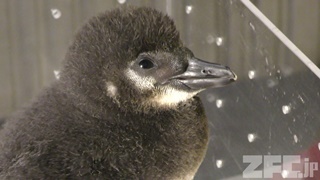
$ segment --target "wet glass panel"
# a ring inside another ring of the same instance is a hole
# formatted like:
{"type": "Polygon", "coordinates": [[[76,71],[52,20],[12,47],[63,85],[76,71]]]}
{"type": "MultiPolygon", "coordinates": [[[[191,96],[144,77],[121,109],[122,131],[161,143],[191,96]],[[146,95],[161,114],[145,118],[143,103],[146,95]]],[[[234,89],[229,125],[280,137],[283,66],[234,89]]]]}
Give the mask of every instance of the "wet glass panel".
{"type": "MultiPolygon", "coordinates": [[[[290,50],[258,19],[239,1],[216,1],[215,6],[224,12],[223,19],[220,24],[225,30],[222,39],[226,39],[220,48],[218,57],[224,57],[218,60],[224,64],[229,64],[239,77],[238,81],[232,85],[221,89],[212,89],[201,94],[206,110],[210,124],[211,136],[207,155],[195,179],[222,179],[234,176],[234,179],[242,179],[242,174],[249,164],[243,162],[243,155],[301,155],[315,161],[320,161],[315,158],[319,153],[318,144],[320,140],[320,120],[319,115],[320,85],[319,78],[290,50]]],[[[257,169],[263,169],[262,163],[257,169]]]]}

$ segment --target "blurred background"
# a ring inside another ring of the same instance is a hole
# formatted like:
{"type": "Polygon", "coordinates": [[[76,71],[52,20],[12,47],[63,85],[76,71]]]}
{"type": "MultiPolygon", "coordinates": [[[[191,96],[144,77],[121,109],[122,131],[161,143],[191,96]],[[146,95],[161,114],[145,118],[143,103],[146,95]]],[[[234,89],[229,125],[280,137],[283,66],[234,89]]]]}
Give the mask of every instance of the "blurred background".
{"type": "MultiPolygon", "coordinates": [[[[58,71],[65,54],[75,32],[89,18],[101,12],[126,4],[130,4],[138,6],[151,6],[169,14],[176,22],[184,42],[198,57],[222,63],[228,59],[219,58],[219,52],[224,51],[230,45],[225,42],[228,38],[227,34],[234,34],[233,31],[243,31],[245,41],[253,40],[250,28],[240,22],[225,22],[230,19],[229,10],[216,5],[217,0],[185,0],[181,1],[167,0],[158,1],[154,0],[94,0],[90,1],[84,0],[0,0],[0,116],[6,116],[34,96],[44,86],[50,83],[54,78],[54,70],[58,71]],[[232,29],[233,24],[239,24],[237,28],[232,29]]],[[[320,64],[319,52],[320,42],[320,0],[308,0],[308,2],[297,0],[253,0],[252,2],[312,60],[317,64],[320,64]]],[[[229,60],[229,65],[245,65],[239,59],[229,60]]],[[[278,59],[276,63],[281,63],[287,59],[278,59]]],[[[279,53],[279,49],[275,46],[274,53],[279,53]]]]}
{"type": "MultiPolygon", "coordinates": [[[[280,41],[238,0],[184,0],[180,1],[170,0],[56,0],[0,0],[0,118],[8,116],[14,111],[21,107],[38,93],[45,86],[58,79],[60,65],[75,33],[87,19],[98,13],[128,4],[138,6],[150,6],[166,13],[174,19],[179,30],[183,41],[194,53],[198,57],[207,61],[216,62],[230,66],[239,76],[238,82],[227,88],[210,90],[200,95],[204,102],[211,130],[211,139],[207,155],[195,179],[221,179],[239,175],[248,166],[241,161],[244,154],[298,154],[308,152],[311,147],[317,146],[320,139],[320,129],[319,110],[320,90],[319,79],[280,41]]],[[[291,40],[317,65],[320,66],[320,0],[251,0],[255,5],[291,40]]]]}

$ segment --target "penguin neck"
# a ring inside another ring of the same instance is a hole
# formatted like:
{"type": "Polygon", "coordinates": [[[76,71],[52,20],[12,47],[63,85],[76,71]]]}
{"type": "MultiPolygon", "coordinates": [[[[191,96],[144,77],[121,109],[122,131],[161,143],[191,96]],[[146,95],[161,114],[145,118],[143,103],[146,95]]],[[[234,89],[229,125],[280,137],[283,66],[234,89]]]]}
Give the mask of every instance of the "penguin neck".
{"type": "Polygon", "coordinates": [[[194,97],[182,102],[173,105],[167,106],[160,106],[158,104],[151,102],[143,102],[142,100],[136,99],[132,100],[127,97],[121,96],[116,99],[105,94],[97,95],[97,92],[95,97],[90,96],[82,91],[83,90],[74,86],[67,85],[62,82],[58,82],[60,86],[59,90],[69,98],[72,106],[83,113],[90,116],[94,118],[103,119],[106,117],[110,116],[110,110],[114,110],[118,112],[122,112],[124,114],[142,114],[151,115],[166,113],[172,113],[188,111],[192,110],[194,102],[195,100],[197,104],[199,100],[194,98],[194,97]]]}
{"type": "Polygon", "coordinates": [[[66,82],[58,81],[51,87],[54,87],[59,93],[62,98],[59,99],[63,101],[68,103],[63,105],[66,106],[87,116],[91,116],[93,118],[100,119],[106,116],[107,112],[105,107],[107,103],[100,103],[104,101],[100,101],[96,100],[99,98],[94,98],[91,96],[89,96],[80,89],[65,83],[66,82]]]}
{"type": "Polygon", "coordinates": [[[163,105],[153,101],[153,98],[150,99],[146,98],[137,99],[133,100],[133,99],[129,100],[124,98],[121,98],[117,100],[113,100],[113,102],[114,106],[118,106],[121,111],[129,113],[137,114],[141,114],[141,113],[150,115],[166,113],[170,113],[170,112],[174,113],[181,112],[185,110],[188,111],[191,107],[194,102],[194,101],[198,101],[197,99],[191,98],[185,101],[179,102],[179,103],[163,105]]]}

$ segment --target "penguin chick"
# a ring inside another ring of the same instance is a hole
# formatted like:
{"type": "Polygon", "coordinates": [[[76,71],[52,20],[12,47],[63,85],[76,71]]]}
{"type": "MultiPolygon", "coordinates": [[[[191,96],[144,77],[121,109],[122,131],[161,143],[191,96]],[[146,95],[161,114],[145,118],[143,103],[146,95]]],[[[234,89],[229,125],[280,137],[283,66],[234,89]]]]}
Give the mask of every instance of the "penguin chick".
{"type": "Polygon", "coordinates": [[[27,107],[9,119],[1,133],[0,166],[0,179],[192,179],[204,157],[208,142],[208,131],[207,122],[201,102],[195,95],[206,88],[223,86],[232,82],[236,79],[235,74],[227,67],[198,60],[181,42],[173,21],[167,16],[153,9],[145,8],[125,7],[101,14],[93,18],[77,33],[73,43],[68,50],[59,79],[46,89],[27,107]]]}

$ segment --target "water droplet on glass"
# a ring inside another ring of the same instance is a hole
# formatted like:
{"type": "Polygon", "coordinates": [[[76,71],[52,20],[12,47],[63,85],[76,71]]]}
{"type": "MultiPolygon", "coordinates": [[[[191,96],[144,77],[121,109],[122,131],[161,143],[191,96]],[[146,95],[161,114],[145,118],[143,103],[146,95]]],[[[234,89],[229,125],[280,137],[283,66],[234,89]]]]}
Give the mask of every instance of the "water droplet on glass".
{"type": "Polygon", "coordinates": [[[54,75],[56,79],[60,79],[60,71],[56,70],[52,71],[54,72],[54,75]]]}
{"type": "Polygon", "coordinates": [[[253,31],[255,31],[255,27],[252,22],[249,22],[249,24],[253,31]]]}
{"type": "Polygon", "coordinates": [[[206,38],[207,43],[210,44],[214,43],[215,40],[213,36],[212,35],[208,35],[206,38]]]}
{"type": "Polygon", "coordinates": [[[300,96],[302,95],[298,95],[298,97],[304,105],[305,102],[304,99],[300,96]]]}
{"type": "Polygon", "coordinates": [[[191,5],[187,5],[189,6],[186,6],[185,10],[187,14],[190,14],[193,8],[191,5]]]}
{"type": "Polygon", "coordinates": [[[248,72],[248,75],[249,79],[253,79],[255,76],[255,71],[251,70],[248,72]]]}
{"type": "Polygon", "coordinates": [[[282,109],[283,114],[287,114],[290,113],[291,109],[292,108],[288,105],[284,105],[283,104],[282,109]]]}
{"type": "Polygon", "coordinates": [[[53,9],[55,8],[51,9],[51,13],[54,19],[59,19],[60,18],[62,14],[60,10],[58,9],[53,9]]]}
{"type": "Polygon", "coordinates": [[[257,137],[257,135],[252,133],[250,133],[250,135],[249,133],[247,137],[249,142],[251,143],[255,141],[257,137]]]}
{"type": "Polygon", "coordinates": [[[118,3],[122,4],[126,3],[126,0],[118,0],[118,3]]]}
{"type": "Polygon", "coordinates": [[[221,108],[223,103],[224,102],[220,99],[218,99],[217,98],[216,103],[217,108],[221,108]]]}
{"type": "Polygon", "coordinates": [[[267,67],[269,64],[269,60],[266,56],[265,60],[267,67]]]}
{"type": "Polygon", "coordinates": [[[218,37],[217,36],[216,41],[217,46],[221,46],[223,42],[223,38],[222,37],[218,37]]]}
{"type": "Polygon", "coordinates": [[[290,173],[286,170],[282,170],[281,174],[282,176],[282,178],[287,178],[289,174],[290,173]]]}
{"type": "Polygon", "coordinates": [[[292,136],[294,137],[294,142],[297,143],[298,142],[298,138],[297,135],[292,136]]]}
{"type": "Polygon", "coordinates": [[[216,164],[217,168],[221,168],[222,167],[224,163],[223,160],[219,159],[217,161],[216,159],[216,164]]]}

